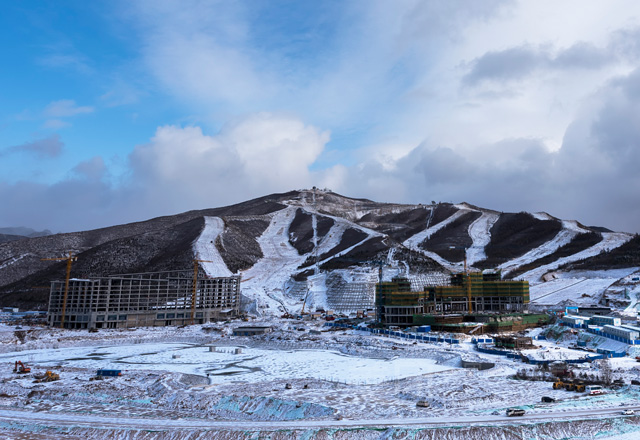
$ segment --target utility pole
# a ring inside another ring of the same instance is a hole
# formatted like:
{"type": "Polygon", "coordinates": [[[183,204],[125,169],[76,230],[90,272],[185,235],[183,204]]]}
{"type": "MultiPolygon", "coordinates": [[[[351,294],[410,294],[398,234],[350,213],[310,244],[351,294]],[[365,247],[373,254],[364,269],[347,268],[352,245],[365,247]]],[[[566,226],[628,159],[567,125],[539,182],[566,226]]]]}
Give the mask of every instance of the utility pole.
{"type": "Polygon", "coordinates": [[[50,258],[45,258],[40,260],[45,261],[58,261],[65,260],[67,261],[66,270],[65,288],[64,292],[62,308],[61,313],[61,319],[60,328],[64,328],[64,324],[65,318],[66,308],[68,293],[69,282],[72,263],[73,261],[77,261],[77,257],[74,257],[72,252],[69,251],[68,257],[50,258]]]}

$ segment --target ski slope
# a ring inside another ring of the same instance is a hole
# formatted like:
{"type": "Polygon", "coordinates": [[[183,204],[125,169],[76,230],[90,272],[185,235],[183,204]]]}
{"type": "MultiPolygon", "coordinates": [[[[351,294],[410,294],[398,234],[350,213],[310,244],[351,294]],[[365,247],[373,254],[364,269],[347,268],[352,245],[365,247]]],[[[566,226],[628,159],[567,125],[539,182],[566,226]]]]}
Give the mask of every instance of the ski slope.
{"type": "Polygon", "coordinates": [[[519,267],[551,254],[563,246],[569,243],[579,234],[589,232],[586,230],[579,227],[575,221],[562,221],[563,228],[553,239],[530,251],[520,257],[514,259],[500,265],[499,268],[506,274],[518,268],[519,267]]]}
{"type": "Polygon", "coordinates": [[[224,223],[222,219],[218,217],[205,217],[205,225],[201,234],[194,244],[194,249],[195,259],[202,260],[200,264],[208,275],[212,277],[224,277],[231,276],[232,272],[227,267],[215,244],[218,237],[224,230],[224,223]]]}
{"type": "Polygon", "coordinates": [[[562,265],[591,257],[597,255],[602,252],[619,247],[631,239],[633,235],[625,233],[602,233],[604,239],[593,246],[582,251],[567,257],[561,258],[551,263],[537,268],[523,274],[522,278],[526,279],[533,283],[539,282],[544,274],[554,270],[562,265]]]}
{"type": "Polygon", "coordinates": [[[472,246],[466,250],[467,262],[470,265],[476,262],[486,259],[485,248],[490,242],[491,238],[490,232],[491,228],[499,218],[499,214],[492,212],[482,212],[482,215],[469,226],[468,233],[472,240],[472,246]]]}

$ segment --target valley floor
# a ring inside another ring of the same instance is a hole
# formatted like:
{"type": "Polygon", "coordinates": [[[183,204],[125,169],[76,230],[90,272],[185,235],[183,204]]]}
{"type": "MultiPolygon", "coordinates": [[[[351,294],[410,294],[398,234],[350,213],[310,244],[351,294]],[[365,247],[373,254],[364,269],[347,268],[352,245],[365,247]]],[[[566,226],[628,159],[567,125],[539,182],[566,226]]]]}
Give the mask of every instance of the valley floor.
{"type": "MultiPolygon", "coordinates": [[[[622,408],[640,409],[640,388],[629,385],[631,379],[640,379],[638,364],[628,358],[613,361],[614,375],[625,380],[626,386],[597,397],[552,389],[550,382],[513,380],[516,370],[536,368],[513,360],[476,352],[469,340],[459,345],[414,343],[370,335],[363,332],[328,329],[321,322],[271,321],[274,332],[258,337],[230,337],[231,329],[246,323],[238,322],[217,325],[127,330],[102,330],[98,333],[42,328],[15,331],[12,327],[0,326],[0,438],[100,438],[291,438],[519,438],[637,438],[640,434],[640,418],[621,415],[622,408]],[[35,374],[50,370],[60,374],[62,380],[36,384],[32,374],[20,375],[12,372],[15,360],[29,364],[35,374]],[[481,371],[460,368],[462,359],[495,362],[495,368],[481,371]],[[122,369],[122,377],[92,380],[98,368],[122,369]],[[506,418],[505,409],[511,407],[522,407],[528,414],[518,419],[506,418]],[[542,395],[556,398],[555,403],[541,403],[542,395]],[[415,406],[419,400],[430,402],[428,408],[415,406]]],[[[540,342],[539,356],[571,357],[572,352],[566,345],[557,349],[553,342],[540,342]]],[[[598,373],[595,363],[580,371],[598,373]]]]}

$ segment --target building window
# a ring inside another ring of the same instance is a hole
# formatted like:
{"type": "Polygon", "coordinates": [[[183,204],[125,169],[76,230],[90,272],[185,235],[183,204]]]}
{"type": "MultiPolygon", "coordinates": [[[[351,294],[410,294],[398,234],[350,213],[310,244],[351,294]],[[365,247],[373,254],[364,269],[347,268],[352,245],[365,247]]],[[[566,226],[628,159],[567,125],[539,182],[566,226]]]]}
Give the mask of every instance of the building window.
{"type": "Polygon", "coordinates": [[[165,319],[165,314],[163,313],[158,313],[157,315],[157,319],[165,319]]]}
{"type": "Polygon", "coordinates": [[[119,320],[123,321],[127,320],[127,315],[119,315],[119,320]]]}
{"type": "Polygon", "coordinates": [[[167,313],[166,316],[167,319],[171,319],[175,318],[175,313],[167,313]]]}
{"type": "Polygon", "coordinates": [[[108,315],[108,321],[116,321],[117,319],[117,315],[108,315]]]}
{"type": "Polygon", "coordinates": [[[104,321],[105,317],[105,315],[97,315],[96,317],[96,321],[101,322],[99,321],[104,321]]]}

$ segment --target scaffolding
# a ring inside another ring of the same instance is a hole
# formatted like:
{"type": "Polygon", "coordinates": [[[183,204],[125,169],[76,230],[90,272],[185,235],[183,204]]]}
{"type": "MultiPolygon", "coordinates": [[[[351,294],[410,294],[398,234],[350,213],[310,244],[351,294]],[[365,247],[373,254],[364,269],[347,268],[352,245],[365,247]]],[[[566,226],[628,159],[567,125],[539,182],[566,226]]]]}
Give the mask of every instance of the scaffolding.
{"type": "Polygon", "coordinates": [[[501,313],[524,312],[529,301],[529,286],[527,281],[504,281],[500,279],[500,274],[476,272],[472,273],[456,274],[451,275],[448,284],[433,284],[439,282],[437,275],[425,280],[411,280],[405,277],[395,277],[390,281],[376,284],[376,311],[378,321],[390,325],[413,325],[413,315],[431,314],[476,313],[501,313]]]}

